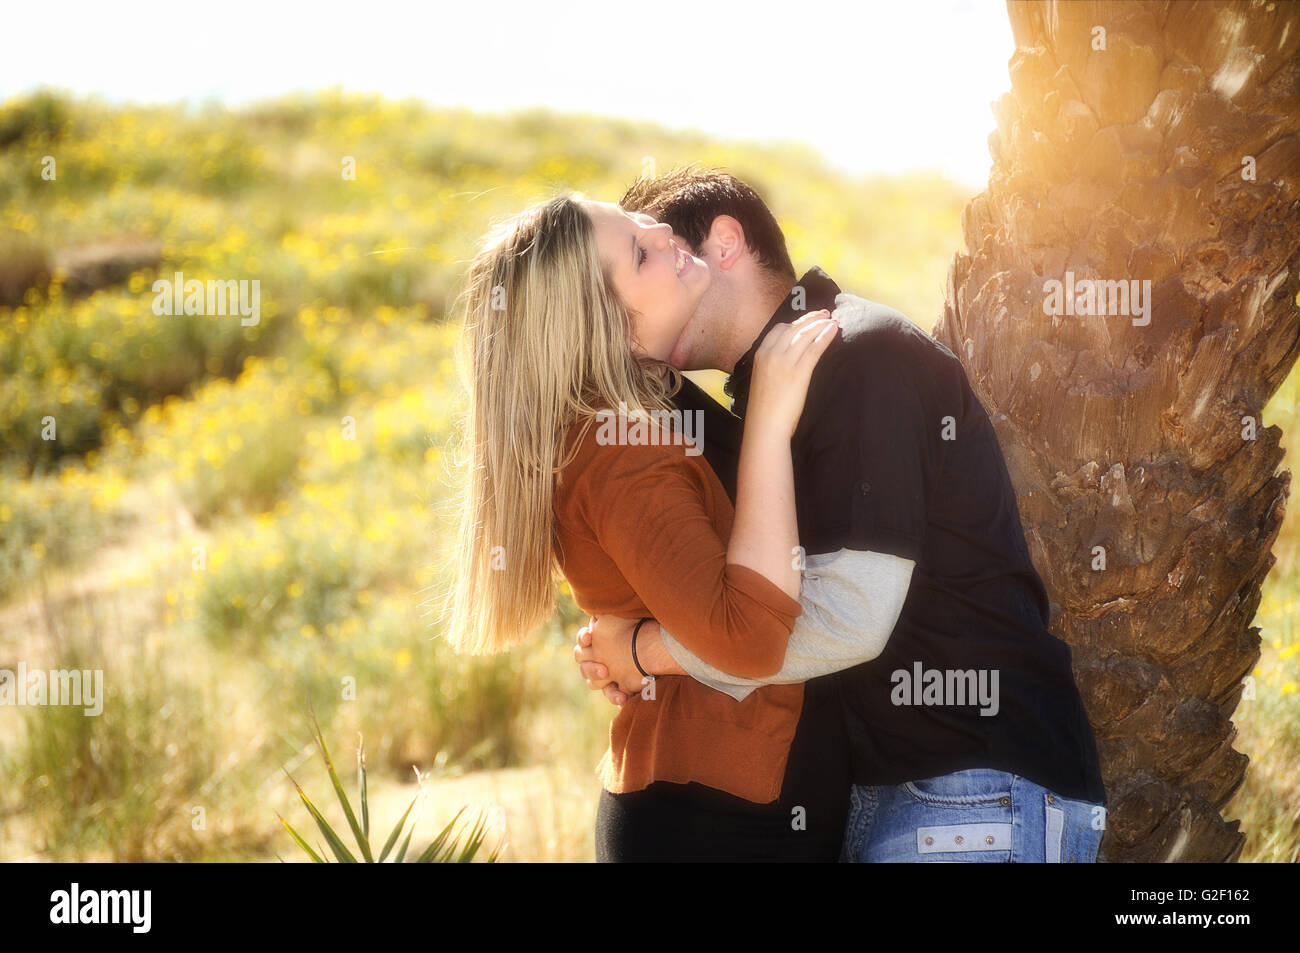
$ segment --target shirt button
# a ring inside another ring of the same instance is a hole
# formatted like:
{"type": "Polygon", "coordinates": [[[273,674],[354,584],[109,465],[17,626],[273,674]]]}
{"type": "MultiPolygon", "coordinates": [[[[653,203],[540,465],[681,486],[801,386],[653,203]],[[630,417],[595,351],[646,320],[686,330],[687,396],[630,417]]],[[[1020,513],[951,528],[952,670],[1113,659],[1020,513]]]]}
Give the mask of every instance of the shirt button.
{"type": "Polygon", "coordinates": [[[858,483],[858,490],[861,495],[867,495],[871,489],[870,483],[864,480],[858,483]]]}
{"type": "Polygon", "coordinates": [[[925,845],[929,846],[933,845],[935,839],[931,836],[927,836],[925,839],[925,845]]]}
{"type": "Polygon", "coordinates": [[[1007,796],[1003,796],[1000,800],[1000,805],[1004,807],[1008,807],[1011,803],[1011,799],[1007,796]]]}
{"type": "Polygon", "coordinates": [[[964,840],[963,836],[959,835],[955,837],[955,842],[958,846],[964,844],[964,840]]]}
{"type": "Polygon", "coordinates": [[[1047,803],[1051,804],[1055,804],[1055,799],[1054,794],[1048,793],[1046,797],[1047,803]]]}
{"type": "Polygon", "coordinates": [[[986,844],[991,845],[995,844],[995,840],[992,835],[986,836],[986,844]]]}

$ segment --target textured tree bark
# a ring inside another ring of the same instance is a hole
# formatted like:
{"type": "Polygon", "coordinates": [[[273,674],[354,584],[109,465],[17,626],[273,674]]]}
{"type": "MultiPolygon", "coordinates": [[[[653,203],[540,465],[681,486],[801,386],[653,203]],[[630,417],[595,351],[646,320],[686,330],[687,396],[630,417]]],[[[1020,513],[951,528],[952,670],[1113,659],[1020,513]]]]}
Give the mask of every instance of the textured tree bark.
{"type": "Polygon", "coordinates": [[[1007,3],[1017,48],[1009,63],[1012,89],[997,102],[990,183],[962,214],[966,246],[950,266],[945,310],[933,333],[958,356],[995,423],[1013,480],[1032,556],[1053,600],[1052,631],[1072,645],[1076,675],[1096,731],[1110,803],[1101,859],[1112,861],[1219,861],[1236,859],[1245,838],[1219,811],[1243,781],[1248,758],[1234,749],[1232,716],[1260,650],[1259,629],[1251,626],[1289,494],[1290,473],[1279,472],[1281,431],[1261,425],[1259,415],[1300,354],[1300,311],[1296,305],[1300,239],[1300,3],[1012,2],[1007,3]],[[1093,289],[1110,314],[1089,314],[1087,281],[1126,282],[1093,289]],[[1149,324],[1135,306],[1148,286],[1149,324]]]}

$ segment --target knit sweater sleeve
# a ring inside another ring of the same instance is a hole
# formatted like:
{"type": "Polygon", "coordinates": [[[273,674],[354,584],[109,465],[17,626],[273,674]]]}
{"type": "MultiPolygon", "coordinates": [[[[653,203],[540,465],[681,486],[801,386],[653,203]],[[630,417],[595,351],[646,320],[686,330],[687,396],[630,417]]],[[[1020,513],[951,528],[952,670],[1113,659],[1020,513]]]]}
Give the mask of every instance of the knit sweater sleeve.
{"type": "Polygon", "coordinates": [[[709,512],[701,472],[684,461],[680,448],[655,446],[610,446],[599,449],[600,463],[587,469],[578,492],[583,494],[582,505],[599,546],[608,554],[652,616],[668,628],[682,645],[709,657],[732,674],[758,678],[780,670],[791,631],[802,606],[755,569],[727,563],[727,540],[720,537],[715,513],[709,512]]]}

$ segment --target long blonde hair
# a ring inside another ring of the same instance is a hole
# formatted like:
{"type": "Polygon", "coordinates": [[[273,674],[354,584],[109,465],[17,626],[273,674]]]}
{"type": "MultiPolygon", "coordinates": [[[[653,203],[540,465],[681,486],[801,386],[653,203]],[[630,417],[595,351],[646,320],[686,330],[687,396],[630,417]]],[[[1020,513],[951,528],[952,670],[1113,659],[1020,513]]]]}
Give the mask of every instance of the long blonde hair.
{"type": "Polygon", "coordinates": [[[573,455],[561,460],[566,433],[580,420],[589,427],[596,412],[625,403],[630,410],[670,410],[668,400],[680,385],[680,374],[666,362],[634,356],[630,348],[630,317],[600,265],[593,222],[573,197],[561,196],[531,207],[495,228],[471,264],[463,296],[462,362],[467,366],[469,403],[464,432],[464,453],[469,467],[454,561],[456,574],[445,605],[452,612],[446,635],[459,651],[477,654],[504,650],[528,637],[553,614],[555,598],[554,497],[557,476],[573,455]]]}

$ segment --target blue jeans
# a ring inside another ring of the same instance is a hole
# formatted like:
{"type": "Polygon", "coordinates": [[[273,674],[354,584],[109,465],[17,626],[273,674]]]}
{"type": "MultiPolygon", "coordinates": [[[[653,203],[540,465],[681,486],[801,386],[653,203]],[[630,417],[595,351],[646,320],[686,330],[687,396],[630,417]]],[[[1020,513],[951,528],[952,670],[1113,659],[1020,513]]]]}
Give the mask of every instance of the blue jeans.
{"type": "Polygon", "coordinates": [[[841,862],[1063,862],[1094,863],[1106,821],[1103,806],[1062,797],[1022,777],[1008,772],[989,769],[974,769],[896,785],[853,786],[841,862]]]}

